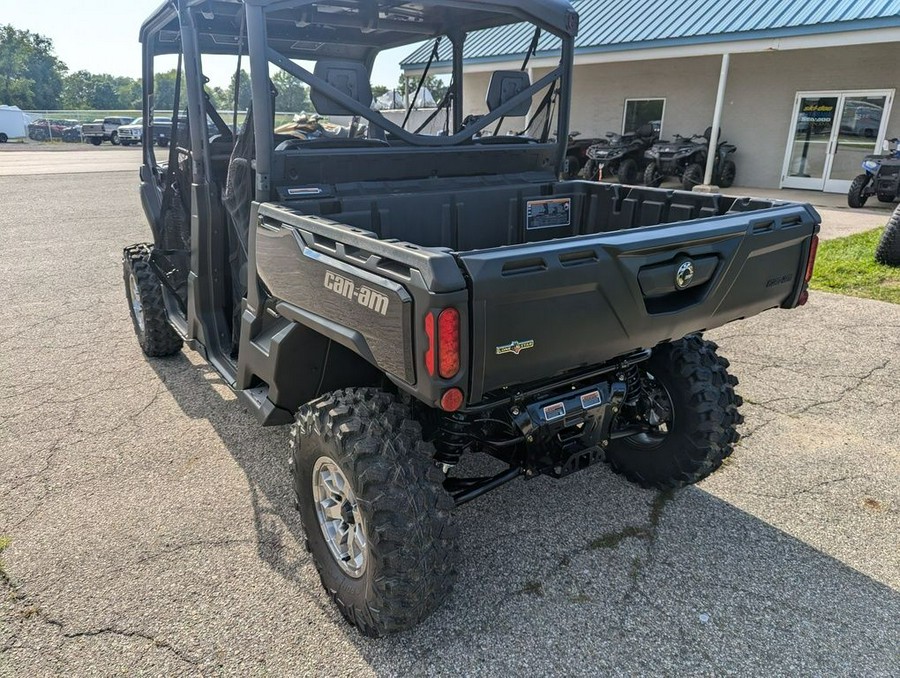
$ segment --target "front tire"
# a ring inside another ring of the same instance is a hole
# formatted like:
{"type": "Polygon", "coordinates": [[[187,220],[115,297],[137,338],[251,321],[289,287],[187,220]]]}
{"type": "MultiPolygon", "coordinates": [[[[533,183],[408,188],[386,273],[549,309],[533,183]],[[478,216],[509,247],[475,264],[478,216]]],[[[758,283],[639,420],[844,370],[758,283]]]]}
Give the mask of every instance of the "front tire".
{"type": "Polygon", "coordinates": [[[120,144],[120,141],[117,132],[113,132],[110,137],[110,141],[112,145],[116,146],[120,144]]]}
{"type": "Polygon", "coordinates": [[[617,177],[620,184],[629,185],[633,185],[636,183],[638,175],[638,167],[636,161],[630,158],[626,158],[620,162],[619,166],[617,169],[617,177]]]}
{"type": "Polygon", "coordinates": [[[698,482],[716,470],[733,451],[733,447],[740,437],[735,427],[744,421],[738,410],[743,400],[733,392],[738,380],[727,372],[728,361],[716,354],[717,344],[692,335],[683,339],[657,347],[643,366],[645,388],[668,399],[670,421],[666,422],[666,430],[651,434],[639,434],[611,441],[606,458],[613,469],[635,483],[645,488],[674,489],[698,482]]]}
{"type": "Polygon", "coordinates": [[[123,256],[123,273],[127,299],[135,332],[143,352],[149,357],[164,357],[173,355],[182,349],[183,341],[169,323],[163,300],[161,283],[149,263],[151,248],[146,244],[138,244],[125,249],[123,256]]]}
{"type": "Polygon", "coordinates": [[[434,447],[423,442],[421,429],[408,408],[392,395],[376,389],[348,389],[328,394],[300,408],[291,432],[291,469],[296,502],[306,532],[307,542],[324,587],[345,618],[365,635],[376,637],[410,628],[428,616],[450,593],[455,577],[455,533],[451,513],[455,502],[443,488],[444,474],[433,461],[434,447]]]}
{"type": "Polygon", "coordinates": [[[573,180],[577,179],[582,168],[581,160],[575,155],[568,155],[564,163],[562,175],[564,180],[573,180]]]}
{"type": "Polygon", "coordinates": [[[875,258],[878,263],[890,266],[900,266],[900,205],[894,211],[891,218],[888,223],[875,252],[875,258]]]}
{"type": "Polygon", "coordinates": [[[703,182],[704,174],[704,167],[698,163],[691,163],[685,167],[682,177],[682,188],[687,191],[692,191],[695,186],[699,185],[703,182]]]}
{"type": "Polygon", "coordinates": [[[650,162],[645,169],[643,177],[644,184],[649,187],[658,187],[661,185],[663,178],[659,170],[659,165],[655,162],[650,162]]]}
{"type": "Polygon", "coordinates": [[[852,208],[861,208],[865,205],[868,196],[864,192],[871,179],[870,175],[866,174],[860,174],[855,177],[852,182],[848,194],[848,206],[852,208]]]}

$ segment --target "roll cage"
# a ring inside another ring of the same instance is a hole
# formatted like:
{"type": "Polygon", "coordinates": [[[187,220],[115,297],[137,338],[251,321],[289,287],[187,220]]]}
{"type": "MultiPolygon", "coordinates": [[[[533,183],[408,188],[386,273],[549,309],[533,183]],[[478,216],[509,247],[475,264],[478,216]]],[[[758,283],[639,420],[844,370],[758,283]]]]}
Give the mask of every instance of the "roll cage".
{"type": "MultiPolygon", "coordinates": [[[[530,103],[535,95],[551,87],[558,87],[555,141],[534,138],[531,145],[548,147],[558,169],[564,159],[568,126],[572,57],[579,19],[567,0],[420,0],[416,2],[385,0],[171,0],[160,7],[143,25],[140,36],[144,51],[145,83],[153,83],[153,56],[181,54],[187,86],[187,109],[190,119],[201,119],[209,112],[203,84],[201,55],[249,56],[254,113],[255,139],[256,200],[271,200],[275,144],[272,136],[273,106],[269,78],[270,66],[276,66],[295,77],[348,114],[365,119],[376,132],[410,148],[447,149],[469,144],[503,120],[507,113],[530,103]],[[452,100],[452,132],[445,136],[423,135],[408,130],[340,90],[296,61],[338,60],[361,65],[369,75],[380,51],[435,39],[445,35],[451,46],[452,73],[449,96],[452,100]],[[561,54],[560,65],[471,124],[463,125],[463,47],[467,34],[477,30],[523,22],[529,23],[547,34],[545,50],[561,54]]],[[[191,130],[195,179],[204,180],[209,161],[209,147],[201,129],[191,130]]],[[[152,86],[144,102],[144,119],[151,119],[153,97],[152,86]]],[[[144,161],[150,166],[156,161],[149,152],[144,161]]]]}
{"type": "Polygon", "coordinates": [[[567,0],[168,0],[143,24],[140,36],[143,51],[144,131],[141,200],[154,234],[155,247],[150,262],[162,282],[164,301],[171,324],[238,390],[251,388],[240,334],[247,324],[241,309],[258,301],[256,272],[249,244],[251,201],[263,204],[311,187],[356,182],[535,173],[552,181],[557,176],[566,152],[573,48],[579,19],[567,0]],[[384,50],[440,39],[450,46],[452,69],[445,135],[414,133],[371,108],[371,73],[377,55],[384,50]],[[537,31],[527,54],[559,54],[559,65],[532,81],[526,71],[500,71],[504,80],[487,94],[488,113],[473,120],[463,120],[463,49],[468,33],[526,21],[537,31]],[[284,149],[275,131],[274,89],[270,75],[274,66],[306,84],[319,113],[348,116],[368,121],[366,139],[324,143],[293,143],[284,149]],[[202,58],[207,55],[235,56],[239,68],[249,61],[253,121],[236,130],[237,113],[223,116],[216,112],[206,89],[202,58]],[[167,55],[178,56],[172,136],[167,164],[157,163],[151,126],[155,114],[154,58],[167,55]],[[503,120],[520,118],[529,110],[531,117],[548,101],[555,101],[556,127],[551,131],[549,112],[540,138],[498,135],[503,120]],[[238,166],[245,167],[240,191],[232,193],[238,166]],[[212,120],[217,133],[212,135],[206,126],[192,121],[212,120]],[[306,61],[317,62],[314,71],[306,68],[306,61]],[[342,87],[345,76],[357,84],[342,87]],[[182,76],[186,96],[180,96],[182,76]]]}

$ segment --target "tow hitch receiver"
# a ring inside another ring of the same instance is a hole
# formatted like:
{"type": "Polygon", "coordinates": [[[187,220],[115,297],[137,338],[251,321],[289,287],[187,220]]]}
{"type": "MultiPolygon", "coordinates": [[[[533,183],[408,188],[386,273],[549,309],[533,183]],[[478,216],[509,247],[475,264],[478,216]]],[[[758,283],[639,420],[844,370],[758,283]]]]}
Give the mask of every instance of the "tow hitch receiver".
{"type": "Polygon", "coordinates": [[[626,397],[626,384],[622,382],[601,382],[594,385],[549,397],[523,407],[512,406],[510,416],[524,438],[527,457],[527,471],[561,477],[572,474],[604,459],[604,449],[608,443],[612,423],[626,397]]]}

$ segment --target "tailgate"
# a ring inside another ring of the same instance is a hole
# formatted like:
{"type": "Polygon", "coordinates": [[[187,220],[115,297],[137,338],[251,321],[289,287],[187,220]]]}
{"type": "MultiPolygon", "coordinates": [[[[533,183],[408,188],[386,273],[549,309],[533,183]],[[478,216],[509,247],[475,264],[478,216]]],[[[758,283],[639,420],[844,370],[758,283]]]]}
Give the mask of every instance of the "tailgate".
{"type": "Polygon", "coordinates": [[[470,403],[498,388],[545,379],[579,367],[596,365],[641,348],[652,348],[661,342],[711,328],[776,307],[794,307],[801,292],[811,238],[818,230],[818,216],[805,205],[785,205],[773,208],[690,221],[458,254],[471,282],[473,359],[470,403]]]}

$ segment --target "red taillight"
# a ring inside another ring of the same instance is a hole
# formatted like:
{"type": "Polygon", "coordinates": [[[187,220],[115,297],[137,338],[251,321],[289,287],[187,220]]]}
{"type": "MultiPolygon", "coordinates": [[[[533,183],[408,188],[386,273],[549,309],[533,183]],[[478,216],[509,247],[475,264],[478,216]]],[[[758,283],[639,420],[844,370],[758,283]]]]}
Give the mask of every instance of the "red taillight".
{"type": "Polygon", "coordinates": [[[459,312],[453,308],[449,308],[442,311],[438,317],[438,353],[439,373],[442,378],[448,379],[453,377],[459,372],[460,364],[460,319],[459,312]]]}
{"type": "Polygon", "coordinates": [[[819,240],[818,236],[814,235],[811,241],[808,262],[805,277],[805,282],[808,283],[811,281],[813,275],[819,240]]]}
{"type": "Polygon", "coordinates": [[[464,400],[463,392],[458,388],[452,388],[445,392],[441,399],[441,408],[447,412],[454,412],[458,410],[462,407],[464,400]]]}

